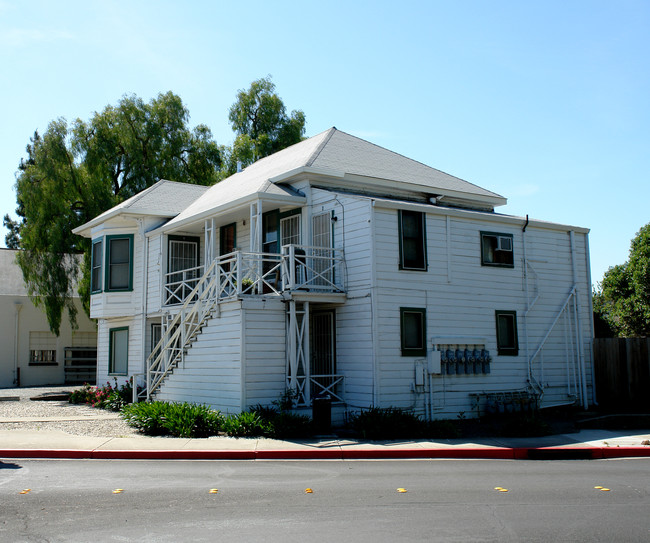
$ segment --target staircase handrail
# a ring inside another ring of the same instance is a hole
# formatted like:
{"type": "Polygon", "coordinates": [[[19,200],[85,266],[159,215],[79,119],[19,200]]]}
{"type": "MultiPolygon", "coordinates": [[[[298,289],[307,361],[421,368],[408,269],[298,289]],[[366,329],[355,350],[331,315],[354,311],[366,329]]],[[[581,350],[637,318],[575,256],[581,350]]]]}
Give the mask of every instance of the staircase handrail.
{"type": "Polygon", "coordinates": [[[216,276],[213,272],[219,260],[214,259],[172,320],[167,326],[165,331],[160,340],[147,359],[147,399],[150,399],[152,394],[166,377],[176,364],[186,346],[197,333],[206,314],[210,312],[216,303],[216,297],[212,293],[216,280],[216,276]],[[181,335],[185,335],[183,343],[171,359],[162,368],[164,359],[169,351],[181,335]],[[202,308],[201,317],[196,322],[194,327],[189,334],[184,333],[183,325],[193,322],[195,316],[199,314],[202,308]],[[203,301],[208,301],[207,309],[204,305],[203,301]],[[187,311],[189,305],[193,306],[187,311]]]}

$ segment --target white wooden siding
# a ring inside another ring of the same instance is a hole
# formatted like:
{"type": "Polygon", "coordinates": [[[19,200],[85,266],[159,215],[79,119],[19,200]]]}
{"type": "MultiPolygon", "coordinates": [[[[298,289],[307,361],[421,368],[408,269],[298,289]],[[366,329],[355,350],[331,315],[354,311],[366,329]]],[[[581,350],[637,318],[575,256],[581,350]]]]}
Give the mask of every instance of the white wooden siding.
{"type": "Polygon", "coordinates": [[[186,354],[184,363],[180,365],[164,383],[156,398],[165,401],[184,401],[207,404],[224,413],[241,412],[241,345],[240,340],[242,332],[241,302],[235,301],[222,304],[220,314],[211,319],[186,354]]]}
{"type": "Polygon", "coordinates": [[[258,404],[269,405],[283,394],[286,388],[286,343],[285,339],[286,321],[286,304],[279,300],[248,300],[244,302],[245,342],[245,403],[247,407],[258,404]]]}
{"type": "MultiPolygon", "coordinates": [[[[399,247],[396,210],[375,208],[375,221],[378,304],[378,368],[381,405],[423,409],[424,397],[412,391],[415,361],[420,357],[401,357],[399,307],[421,307],[427,310],[427,336],[461,336],[484,337],[493,358],[490,375],[445,375],[434,378],[435,402],[439,416],[450,416],[460,411],[470,412],[470,393],[522,389],[526,387],[528,374],[525,335],[528,331],[528,353],[532,355],[551,325],[573,285],[573,276],[569,232],[529,226],[526,233],[526,254],[536,272],[535,282],[529,270],[529,301],[540,295],[523,324],[527,305],[523,264],[523,232],[511,224],[479,219],[478,215],[468,213],[467,219],[455,216],[449,220],[442,214],[426,214],[428,260],[427,272],[403,271],[398,269],[399,247]],[[512,234],[514,243],[514,268],[481,266],[480,231],[494,231],[512,234]],[[495,310],[517,311],[519,356],[499,356],[496,347],[495,310]],[[452,228],[448,237],[447,224],[452,228]]],[[[546,405],[571,401],[567,393],[564,329],[561,325],[550,335],[544,348],[543,377],[539,359],[533,366],[534,376],[544,387],[544,401],[546,405]]],[[[584,233],[575,236],[577,273],[581,300],[580,312],[586,369],[590,383],[590,321],[584,233]]]]}
{"type": "Polygon", "coordinates": [[[98,323],[97,344],[97,382],[98,386],[102,386],[108,382],[113,386],[116,377],[120,386],[134,373],[141,374],[144,370],[141,347],[143,339],[142,328],[142,319],[138,317],[133,317],[129,318],[109,319],[100,319],[98,323]],[[114,376],[109,374],[109,337],[110,329],[128,327],[129,333],[128,360],[128,365],[127,376],[114,376]]]}

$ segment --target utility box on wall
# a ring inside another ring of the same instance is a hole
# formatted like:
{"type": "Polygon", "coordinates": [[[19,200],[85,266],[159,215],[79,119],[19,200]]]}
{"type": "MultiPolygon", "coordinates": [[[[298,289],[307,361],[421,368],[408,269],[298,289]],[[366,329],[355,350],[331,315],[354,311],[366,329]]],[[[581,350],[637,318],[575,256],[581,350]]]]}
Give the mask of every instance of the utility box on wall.
{"type": "Polygon", "coordinates": [[[428,374],[434,374],[438,375],[442,373],[441,368],[441,352],[436,350],[435,350],[430,353],[430,356],[428,362],[428,374]]]}

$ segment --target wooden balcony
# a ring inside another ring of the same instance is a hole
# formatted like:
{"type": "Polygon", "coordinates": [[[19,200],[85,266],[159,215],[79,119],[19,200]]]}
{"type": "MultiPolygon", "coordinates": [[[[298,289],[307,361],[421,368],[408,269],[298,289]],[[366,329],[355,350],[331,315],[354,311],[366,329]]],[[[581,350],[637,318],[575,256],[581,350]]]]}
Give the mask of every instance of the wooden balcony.
{"type": "MultiPolygon", "coordinates": [[[[214,275],[214,294],[218,300],[242,296],[271,295],[290,297],[294,295],[345,293],[345,284],[344,255],[341,249],[307,246],[287,245],[282,247],[282,254],[235,251],[219,257],[209,273],[214,275]]],[[[163,290],[163,305],[168,306],[183,305],[191,295],[196,297],[201,293],[193,292],[204,276],[204,266],[166,273],[163,290]]]]}

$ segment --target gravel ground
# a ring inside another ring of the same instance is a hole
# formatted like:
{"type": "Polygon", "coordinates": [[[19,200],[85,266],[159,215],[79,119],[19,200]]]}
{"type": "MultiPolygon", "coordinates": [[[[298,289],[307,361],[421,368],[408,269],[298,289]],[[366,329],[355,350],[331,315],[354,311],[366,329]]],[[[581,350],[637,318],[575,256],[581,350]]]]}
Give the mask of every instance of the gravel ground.
{"type": "Polygon", "coordinates": [[[73,435],[99,437],[133,437],[142,436],[136,430],[128,426],[115,412],[94,408],[90,406],[70,404],[66,401],[33,401],[29,399],[47,393],[55,393],[68,392],[81,387],[61,386],[0,389],[0,420],[17,419],[11,422],[0,422],[0,430],[29,430],[46,431],[57,430],[73,435]],[[19,401],[1,401],[5,397],[19,397],[19,401]],[[46,420],[52,418],[82,419],[80,420],[46,420]],[[30,421],[20,420],[26,418],[39,419],[30,421]]]}

